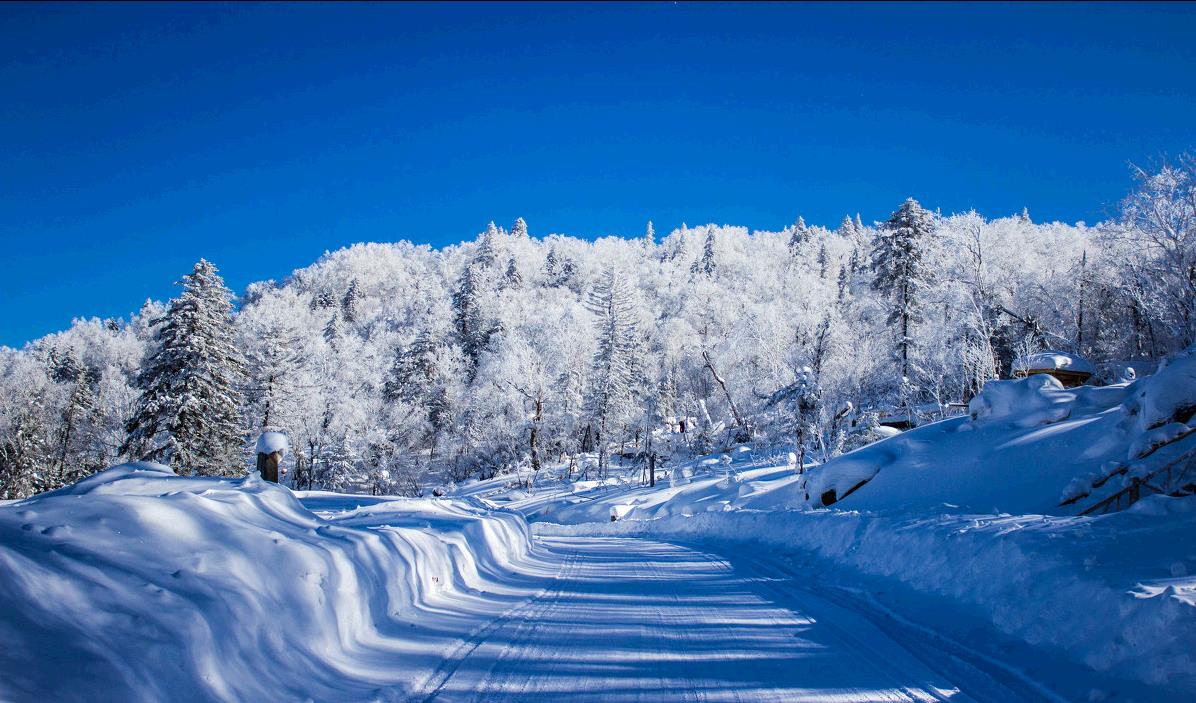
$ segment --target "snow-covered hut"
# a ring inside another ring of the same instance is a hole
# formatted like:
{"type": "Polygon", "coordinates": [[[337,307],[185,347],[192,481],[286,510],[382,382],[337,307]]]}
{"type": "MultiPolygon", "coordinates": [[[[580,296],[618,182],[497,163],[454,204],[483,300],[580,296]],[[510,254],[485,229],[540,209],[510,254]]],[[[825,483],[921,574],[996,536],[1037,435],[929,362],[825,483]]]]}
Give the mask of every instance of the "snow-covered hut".
{"type": "Polygon", "coordinates": [[[1065,387],[1073,387],[1083,385],[1093,376],[1094,368],[1088,360],[1078,355],[1059,351],[1048,350],[1016,359],[1012,366],[1012,374],[1014,378],[1022,378],[1037,374],[1045,374],[1055,377],[1065,387]]]}

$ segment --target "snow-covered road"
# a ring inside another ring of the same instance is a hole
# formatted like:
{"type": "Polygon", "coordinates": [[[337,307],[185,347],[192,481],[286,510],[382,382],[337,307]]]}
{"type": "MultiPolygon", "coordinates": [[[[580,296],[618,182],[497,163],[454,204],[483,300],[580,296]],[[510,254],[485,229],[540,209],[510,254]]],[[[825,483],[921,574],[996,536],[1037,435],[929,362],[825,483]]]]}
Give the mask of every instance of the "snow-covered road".
{"type": "Polygon", "coordinates": [[[645,539],[588,537],[541,537],[547,556],[559,561],[559,571],[534,598],[500,616],[457,645],[423,685],[415,700],[438,701],[829,701],[1048,701],[1037,688],[995,663],[920,630],[876,614],[843,593],[800,586],[804,579],[770,559],[727,559],[693,548],[645,539]]]}

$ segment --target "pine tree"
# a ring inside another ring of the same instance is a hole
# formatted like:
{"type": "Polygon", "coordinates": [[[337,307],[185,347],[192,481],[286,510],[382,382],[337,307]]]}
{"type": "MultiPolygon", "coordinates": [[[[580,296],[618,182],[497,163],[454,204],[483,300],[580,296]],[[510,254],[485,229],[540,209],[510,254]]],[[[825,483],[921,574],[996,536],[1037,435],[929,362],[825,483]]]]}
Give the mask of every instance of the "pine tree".
{"type": "Polygon", "coordinates": [[[656,238],[653,223],[650,219],[647,224],[643,241],[645,250],[649,252],[653,251],[656,246],[656,238]]]}
{"type": "Polygon", "coordinates": [[[488,225],[486,232],[481,235],[478,249],[473,261],[476,267],[483,270],[494,267],[498,260],[499,254],[498,250],[501,233],[492,220],[488,225]]]}
{"type": "Polygon", "coordinates": [[[323,330],[323,337],[330,348],[335,352],[339,351],[339,343],[342,335],[340,319],[338,311],[334,310],[323,330]]]}
{"type": "Polygon", "coordinates": [[[503,288],[519,288],[522,283],[522,276],[520,273],[515,259],[512,256],[508,261],[506,271],[504,275],[503,284],[503,288]]]}
{"type": "Polygon", "coordinates": [[[240,415],[242,399],[239,387],[245,375],[243,360],[233,341],[231,294],[213,265],[201,258],[190,275],[183,276],[183,293],[171,302],[163,323],[155,335],[156,346],[136,380],[141,393],[133,416],[126,428],[130,435],[121,451],[139,458],[169,463],[177,472],[201,475],[236,475],[241,473],[241,452],[244,439],[240,415]]]}
{"type": "Polygon", "coordinates": [[[529,234],[527,224],[522,217],[518,217],[513,226],[511,233],[512,237],[520,239],[529,239],[529,234]]]}
{"type": "Polygon", "coordinates": [[[873,288],[890,299],[889,323],[898,325],[896,355],[900,364],[901,379],[909,379],[911,351],[913,347],[912,327],[921,320],[922,294],[931,282],[933,276],[925,260],[930,237],[934,229],[934,216],[918,204],[913,198],[908,198],[890,217],[879,230],[872,254],[873,288]]]}
{"type": "Polygon", "coordinates": [[[341,308],[344,321],[351,326],[357,323],[358,313],[358,309],[362,295],[360,292],[358,279],[355,277],[351,281],[341,301],[341,308]]]}
{"type": "Polygon", "coordinates": [[[712,229],[708,231],[705,241],[702,256],[691,265],[691,273],[696,274],[702,274],[709,278],[712,277],[716,268],[715,231],[712,229]]]}
{"type": "Polygon", "coordinates": [[[18,415],[9,435],[0,446],[0,499],[11,500],[27,498],[35,492],[46,489],[44,479],[51,460],[49,447],[46,438],[46,429],[43,417],[45,410],[41,394],[30,395],[26,405],[18,415]]]}
{"type": "Polygon", "coordinates": [[[586,305],[597,317],[598,345],[591,365],[590,386],[585,409],[597,438],[600,473],[605,473],[606,449],[613,433],[621,429],[633,415],[635,401],[640,389],[642,375],[639,351],[635,303],[631,288],[614,269],[607,269],[605,276],[595,285],[586,305]]]}
{"type": "Polygon", "coordinates": [[[857,229],[855,224],[849,216],[845,215],[838,228],[837,232],[839,235],[849,239],[854,237],[857,233],[857,229]]]}
{"type": "Polygon", "coordinates": [[[479,267],[474,265],[467,265],[462,271],[452,302],[454,313],[454,323],[464,352],[472,365],[476,365],[477,361],[489,338],[480,307],[482,293],[482,276],[479,267]]]}
{"type": "Polygon", "coordinates": [[[98,408],[97,386],[100,379],[100,372],[82,365],[76,359],[73,352],[68,347],[66,359],[55,375],[70,384],[71,392],[61,413],[61,421],[57,435],[57,455],[54,463],[48,470],[44,490],[51,490],[68,484],[99,469],[96,456],[89,456],[90,430],[97,420],[98,408]]]}
{"type": "Polygon", "coordinates": [[[791,233],[788,246],[792,254],[797,255],[804,246],[812,237],[812,233],[810,229],[806,224],[803,217],[799,216],[796,222],[791,229],[791,233]]]}

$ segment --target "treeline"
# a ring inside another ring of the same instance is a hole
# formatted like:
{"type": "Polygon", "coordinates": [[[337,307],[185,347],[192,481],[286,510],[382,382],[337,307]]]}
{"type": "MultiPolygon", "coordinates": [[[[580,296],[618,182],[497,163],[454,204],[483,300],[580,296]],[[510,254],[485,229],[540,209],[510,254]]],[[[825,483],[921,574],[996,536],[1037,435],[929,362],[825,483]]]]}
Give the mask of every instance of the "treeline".
{"type": "Polygon", "coordinates": [[[263,427],[285,431],[293,442],[292,474],[297,486],[415,493],[425,485],[595,454],[601,471],[610,453],[641,449],[653,429],[687,423],[695,452],[738,441],[794,444],[819,460],[851,448],[879,410],[966,401],[986,380],[1007,375],[1014,357],[1046,347],[1081,353],[1095,362],[1108,381],[1192,343],[1196,329],[1196,162],[1184,157],[1149,172],[1139,171],[1118,219],[1092,226],[1033,222],[1029,213],[989,220],[974,212],[943,216],[908,200],[887,221],[870,225],[848,216],[834,230],[798,221],[778,233],[727,226],[680,227],[658,241],[650,222],[642,238],[588,241],[560,235],[533,238],[521,219],[508,230],[491,225],[473,241],[437,250],[408,243],[358,245],[332,253],[282,282],[253,283],[234,306],[213,265],[200,261],[170,305],[148,302],[130,321],[77,320],[70,329],[0,353],[0,497],[15,498],[61,485],[126,458],[154,458],[187,473],[236,474],[249,462],[250,442],[263,427]]]}

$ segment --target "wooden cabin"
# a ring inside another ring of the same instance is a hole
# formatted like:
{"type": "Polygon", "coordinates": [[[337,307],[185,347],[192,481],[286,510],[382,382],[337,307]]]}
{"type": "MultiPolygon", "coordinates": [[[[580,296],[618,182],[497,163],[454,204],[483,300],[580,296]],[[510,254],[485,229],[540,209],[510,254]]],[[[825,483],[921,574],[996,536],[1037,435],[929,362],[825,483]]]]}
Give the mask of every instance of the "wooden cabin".
{"type": "Polygon", "coordinates": [[[1094,374],[1094,368],[1088,360],[1076,354],[1048,350],[1016,359],[1011,368],[1013,378],[1023,378],[1036,374],[1046,374],[1054,377],[1065,387],[1074,387],[1086,384],[1094,374]]]}

